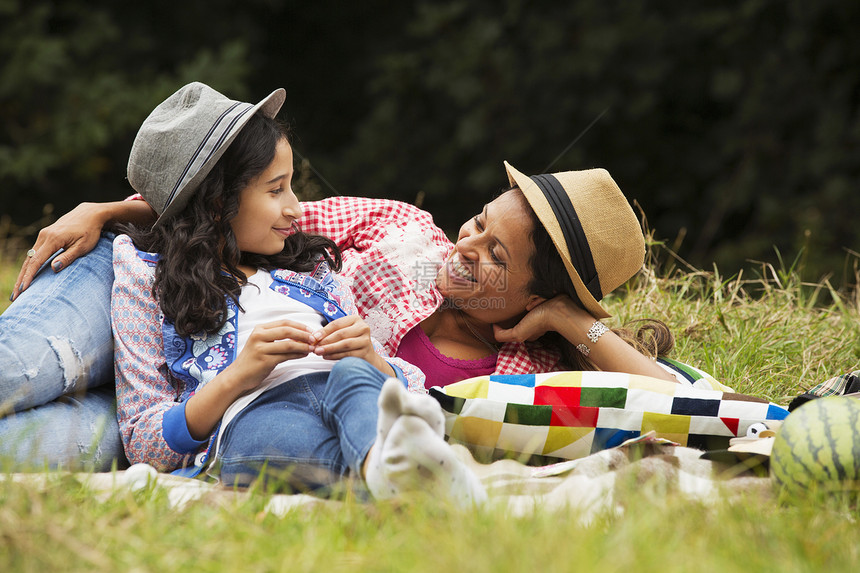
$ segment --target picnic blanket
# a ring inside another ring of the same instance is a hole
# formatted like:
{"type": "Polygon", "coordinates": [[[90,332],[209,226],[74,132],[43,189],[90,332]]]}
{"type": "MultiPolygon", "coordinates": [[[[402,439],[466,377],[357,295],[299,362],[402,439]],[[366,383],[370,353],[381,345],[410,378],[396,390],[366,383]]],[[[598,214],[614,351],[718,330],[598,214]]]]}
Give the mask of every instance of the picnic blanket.
{"type": "MultiPolygon", "coordinates": [[[[755,477],[734,464],[701,458],[702,451],[655,437],[652,433],[586,457],[538,467],[528,466],[512,460],[502,460],[487,464],[477,463],[467,449],[458,445],[452,446],[460,458],[478,475],[488,492],[489,504],[505,508],[511,515],[520,516],[536,511],[569,511],[585,524],[604,512],[623,512],[626,500],[648,484],[660,495],[678,495],[708,503],[750,492],[759,498],[771,496],[771,480],[766,477],[755,477]]],[[[124,470],[111,473],[77,473],[72,475],[95,495],[107,497],[118,492],[147,487],[165,489],[170,506],[180,510],[192,503],[204,503],[227,507],[247,499],[251,495],[266,495],[229,488],[200,480],[156,473],[149,481],[124,470]]],[[[307,494],[267,494],[266,512],[279,516],[304,508],[344,503],[307,494]]],[[[8,474],[5,478],[47,489],[58,474],[54,472],[43,474],[8,474]]]]}

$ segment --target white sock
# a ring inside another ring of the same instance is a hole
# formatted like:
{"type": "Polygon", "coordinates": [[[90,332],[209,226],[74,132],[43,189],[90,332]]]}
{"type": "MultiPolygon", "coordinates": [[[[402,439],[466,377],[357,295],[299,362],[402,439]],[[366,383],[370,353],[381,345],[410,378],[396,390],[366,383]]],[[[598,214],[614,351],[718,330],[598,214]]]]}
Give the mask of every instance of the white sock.
{"type": "Polygon", "coordinates": [[[429,396],[408,392],[402,383],[397,378],[390,378],[383,385],[378,400],[379,410],[377,426],[377,438],[369,454],[365,479],[369,488],[376,498],[385,499],[396,496],[399,489],[388,481],[383,467],[382,456],[383,447],[391,428],[398,418],[406,411],[414,415],[418,415],[426,420],[429,426],[434,428],[439,437],[444,437],[444,416],[436,400],[429,396]]]}
{"type": "Polygon", "coordinates": [[[399,381],[388,380],[385,384],[379,398],[380,408],[377,437],[368,462],[366,480],[371,493],[378,499],[386,499],[410,491],[430,491],[450,499],[462,507],[483,503],[486,499],[486,492],[475,474],[459,460],[444,439],[444,416],[437,402],[429,396],[408,393],[399,381]]]}
{"type": "Polygon", "coordinates": [[[378,399],[379,408],[378,429],[378,442],[383,442],[391,427],[398,417],[402,415],[412,415],[423,419],[439,437],[444,437],[445,418],[439,403],[429,395],[409,392],[404,386],[402,382],[395,378],[390,378],[384,383],[378,399]]]}

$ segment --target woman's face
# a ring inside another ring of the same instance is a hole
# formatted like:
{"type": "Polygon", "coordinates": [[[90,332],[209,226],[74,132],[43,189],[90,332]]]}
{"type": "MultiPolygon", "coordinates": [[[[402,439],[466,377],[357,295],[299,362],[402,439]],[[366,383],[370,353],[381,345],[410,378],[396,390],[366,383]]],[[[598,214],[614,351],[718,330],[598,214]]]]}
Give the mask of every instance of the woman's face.
{"type": "Polygon", "coordinates": [[[519,189],[506,192],[485,206],[482,212],[465,223],[460,229],[454,251],[438,272],[436,279],[437,288],[446,299],[469,315],[484,322],[504,325],[519,317],[542,299],[526,292],[532,277],[529,262],[534,249],[530,236],[533,229],[528,204],[519,189]]]}
{"type": "Polygon", "coordinates": [[[298,200],[290,187],[293,173],[293,156],[291,147],[285,138],[277,144],[274,159],[267,168],[240,192],[238,214],[230,222],[239,249],[244,252],[266,255],[278,254],[284,247],[284,240],[293,233],[292,224],[302,216],[302,210],[298,200]]]}

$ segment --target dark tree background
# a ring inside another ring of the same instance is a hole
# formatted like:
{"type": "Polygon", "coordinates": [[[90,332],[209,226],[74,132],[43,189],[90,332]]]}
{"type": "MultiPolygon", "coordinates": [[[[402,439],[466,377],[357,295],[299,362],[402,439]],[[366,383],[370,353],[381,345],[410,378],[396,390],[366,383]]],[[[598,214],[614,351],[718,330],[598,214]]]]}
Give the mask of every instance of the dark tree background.
{"type": "Polygon", "coordinates": [[[629,198],[640,203],[657,238],[679,245],[680,254],[701,268],[716,262],[724,274],[735,272],[749,260],[775,261],[777,249],[789,261],[803,252],[808,279],[842,271],[860,247],[860,44],[855,29],[860,17],[857,0],[822,0],[812,3],[771,0],[712,1],[580,0],[563,3],[548,0],[301,2],[270,0],[123,3],[112,0],[0,0],[0,212],[21,226],[39,218],[45,203],[62,213],[81,201],[125,197],[124,164],[137,127],[156,104],[187,81],[200,80],[237,99],[259,100],[276,87],[286,87],[289,96],[282,116],[291,123],[298,156],[305,159],[305,180],[324,194],[370,195],[420,202],[450,232],[506,183],[503,158],[527,173],[606,166],[629,198]]]}

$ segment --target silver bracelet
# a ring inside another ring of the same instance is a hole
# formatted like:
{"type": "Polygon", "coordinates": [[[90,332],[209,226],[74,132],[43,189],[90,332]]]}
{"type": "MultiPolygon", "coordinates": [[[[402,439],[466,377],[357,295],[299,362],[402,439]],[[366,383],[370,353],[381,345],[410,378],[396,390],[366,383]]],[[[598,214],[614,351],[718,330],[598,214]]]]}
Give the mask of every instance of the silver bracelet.
{"type": "Polygon", "coordinates": [[[590,349],[583,343],[581,343],[576,346],[577,350],[585,356],[588,356],[590,353],[590,349]]]}
{"type": "Polygon", "coordinates": [[[596,343],[600,337],[607,332],[609,332],[609,328],[604,325],[603,323],[598,320],[596,320],[592,325],[587,332],[587,337],[592,343],[596,343]]]}

